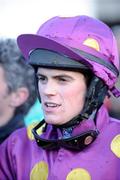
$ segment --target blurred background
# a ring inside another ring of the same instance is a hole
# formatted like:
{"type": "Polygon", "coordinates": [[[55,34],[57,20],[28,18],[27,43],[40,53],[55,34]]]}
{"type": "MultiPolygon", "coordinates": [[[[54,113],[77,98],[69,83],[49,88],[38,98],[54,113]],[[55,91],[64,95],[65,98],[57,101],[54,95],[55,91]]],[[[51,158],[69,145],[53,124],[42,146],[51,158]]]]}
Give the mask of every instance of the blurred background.
{"type": "MultiPolygon", "coordinates": [[[[17,38],[18,35],[24,33],[35,33],[39,26],[41,24],[48,19],[53,16],[64,16],[83,15],[83,14],[98,18],[108,24],[112,29],[116,37],[118,45],[119,53],[120,55],[120,0],[0,0],[0,23],[1,21],[0,30],[0,36],[3,37],[17,38]]],[[[120,98],[118,99],[113,98],[115,97],[111,97],[111,100],[106,101],[106,105],[109,109],[110,114],[114,117],[116,117],[120,120],[120,98]]],[[[30,113],[27,118],[27,124],[31,121],[30,117],[31,117],[30,113]]],[[[37,101],[37,113],[39,110],[39,104],[37,101]]],[[[117,86],[120,88],[120,81],[119,79],[117,86]]],[[[31,113],[35,112],[35,110],[30,110],[32,111],[31,113]]],[[[36,107],[33,108],[36,109],[36,107]]]]}
{"type": "Polygon", "coordinates": [[[0,18],[1,26],[0,31],[1,35],[6,35],[15,37],[19,34],[24,33],[35,33],[38,28],[38,26],[48,19],[53,16],[60,16],[58,15],[64,16],[68,16],[82,14],[88,14],[94,16],[94,0],[0,0],[0,18]]]}
{"type": "Polygon", "coordinates": [[[107,23],[111,26],[116,25],[120,23],[120,0],[67,0],[0,0],[0,20],[1,24],[0,29],[0,35],[7,36],[15,37],[19,34],[24,33],[35,33],[36,29],[38,28],[38,24],[41,24],[46,20],[53,16],[61,15],[62,16],[70,16],[75,15],[84,14],[99,18],[107,23]]]}

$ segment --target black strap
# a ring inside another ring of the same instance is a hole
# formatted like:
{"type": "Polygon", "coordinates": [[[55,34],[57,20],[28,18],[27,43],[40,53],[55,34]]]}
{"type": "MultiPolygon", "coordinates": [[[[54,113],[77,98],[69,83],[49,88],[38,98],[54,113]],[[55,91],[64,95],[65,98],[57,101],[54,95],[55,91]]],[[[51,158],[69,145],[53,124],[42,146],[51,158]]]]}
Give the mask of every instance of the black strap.
{"type": "MultiPolygon", "coordinates": [[[[107,59],[105,60],[101,58],[99,58],[93,55],[83,51],[75,48],[70,48],[74,50],[73,51],[77,52],[76,53],[81,55],[81,57],[82,55],[84,59],[85,58],[86,60],[86,58],[90,60],[91,61],[93,61],[97,63],[102,65],[110,70],[117,76],[119,75],[119,72],[115,65],[111,62],[111,64],[107,59]]],[[[82,58],[81,61],[82,63],[82,58]]]]}

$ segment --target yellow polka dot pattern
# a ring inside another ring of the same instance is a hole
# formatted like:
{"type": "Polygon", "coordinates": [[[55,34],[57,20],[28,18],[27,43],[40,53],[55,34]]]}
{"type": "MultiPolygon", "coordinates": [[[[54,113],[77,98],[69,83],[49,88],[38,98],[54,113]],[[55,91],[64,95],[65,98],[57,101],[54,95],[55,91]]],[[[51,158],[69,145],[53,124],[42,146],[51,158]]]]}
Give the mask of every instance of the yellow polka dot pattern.
{"type": "Polygon", "coordinates": [[[66,180],[91,180],[91,177],[87,170],[86,170],[82,168],[75,168],[77,169],[73,169],[67,176],[66,180]]]}
{"type": "MultiPolygon", "coordinates": [[[[28,137],[30,140],[34,140],[34,137],[32,133],[32,129],[39,123],[33,123],[27,127],[27,133],[28,137]]],[[[42,130],[44,126],[44,124],[42,127],[37,130],[37,132],[40,136],[42,134],[42,130]]]]}
{"type": "Polygon", "coordinates": [[[42,161],[38,163],[37,163],[33,168],[30,174],[30,180],[47,180],[48,174],[48,166],[46,162],[42,161]]]}
{"type": "Polygon", "coordinates": [[[98,41],[92,38],[88,38],[82,43],[85,45],[95,49],[95,50],[100,51],[99,43],[97,42],[98,41]]]}
{"type": "Polygon", "coordinates": [[[116,136],[115,136],[111,143],[111,149],[114,154],[119,158],[120,158],[120,134],[116,136]]]}

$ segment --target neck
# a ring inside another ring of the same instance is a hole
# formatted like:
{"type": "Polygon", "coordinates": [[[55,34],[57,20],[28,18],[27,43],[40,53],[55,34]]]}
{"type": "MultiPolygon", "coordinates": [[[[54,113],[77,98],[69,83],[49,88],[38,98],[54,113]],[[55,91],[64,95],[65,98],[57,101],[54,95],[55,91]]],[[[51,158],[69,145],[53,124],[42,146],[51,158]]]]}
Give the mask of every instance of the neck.
{"type": "Polygon", "coordinates": [[[14,111],[7,111],[9,112],[4,113],[6,112],[2,113],[0,113],[0,127],[4,126],[11,120],[14,115],[14,111]]]}
{"type": "Polygon", "coordinates": [[[79,124],[80,124],[80,122],[84,119],[80,116],[82,115],[77,115],[79,116],[76,116],[73,118],[68,122],[64,124],[60,125],[53,125],[56,127],[61,129],[66,128],[73,127],[79,124]]]}

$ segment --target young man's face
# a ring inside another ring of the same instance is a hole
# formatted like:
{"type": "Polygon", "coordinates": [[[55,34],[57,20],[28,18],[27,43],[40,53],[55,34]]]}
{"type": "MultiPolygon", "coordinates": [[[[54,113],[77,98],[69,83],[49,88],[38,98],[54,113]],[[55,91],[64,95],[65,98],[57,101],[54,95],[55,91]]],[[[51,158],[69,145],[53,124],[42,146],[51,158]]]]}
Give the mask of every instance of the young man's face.
{"type": "Polygon", "coordinates": [[[67,71],[61,70],[42,68],[38,68],[37,74],[38,78],[38,87],[41,99],[42,106],[44,114],[45,120],[47,123],[60,125],[65,123],[69,121],[74,117],[80,113],[83,108],[87,87],[84,75],[78,72],[67,71]]]}

